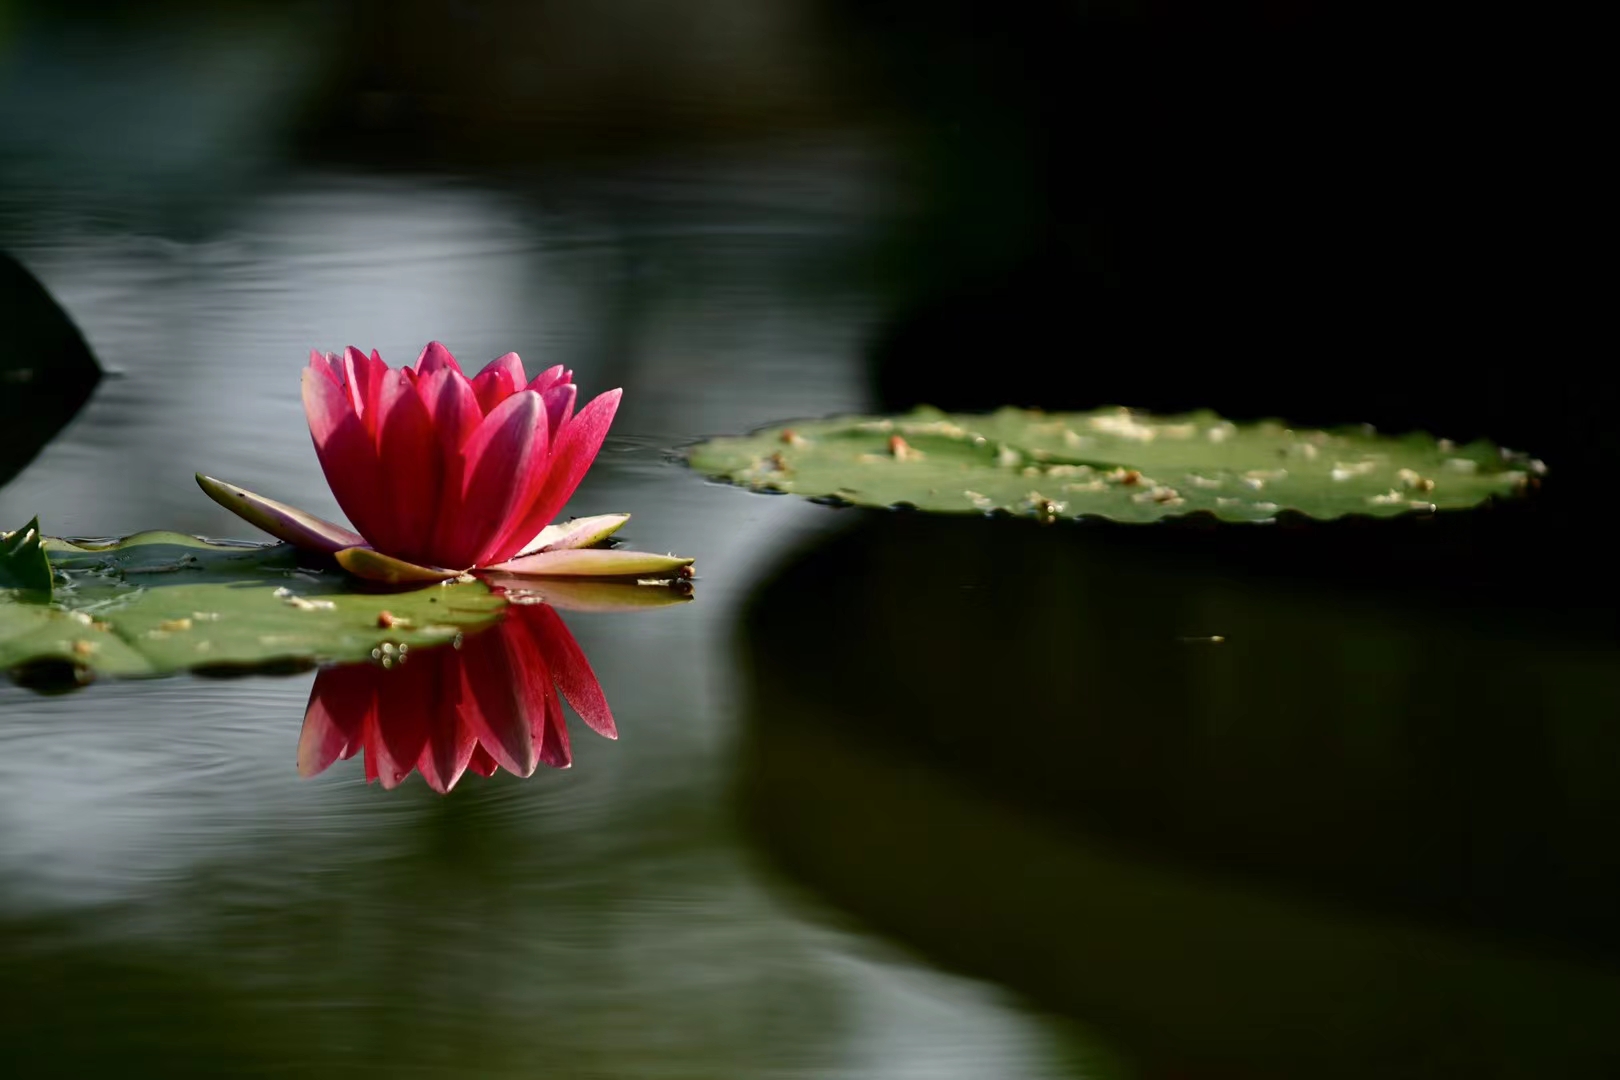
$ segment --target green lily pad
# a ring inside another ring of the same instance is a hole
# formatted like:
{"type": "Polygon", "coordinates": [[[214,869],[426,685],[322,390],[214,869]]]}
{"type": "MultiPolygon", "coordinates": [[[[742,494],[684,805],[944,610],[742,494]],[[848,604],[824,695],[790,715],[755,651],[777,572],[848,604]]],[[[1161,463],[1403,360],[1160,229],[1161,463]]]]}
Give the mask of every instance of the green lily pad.
{"type": "Polygon", "coordinates": [[[0,533],[0,589],[24,590],[42,595],[35,598],[48,599],[52,586],[51,570],[40,533],[37,517],[24,527],[9,534],[0,533]]]}
{"type": "Polygon", "coordinates": [[[56,585],[52,603],[37,603],[37,595],[0,588],[0,671],[39,664],[67,664],[80,673],[131,676],[157,675],[195,668],[230,669],[362,659],[384,643],[414,647],[442,643],[495,620],[506,602],[478,582],[431,586],[411,592],[360,592],[345,573],[301,566],[291,545],[214,544],[172,532],[148,532],[106,543],[44,540],[56,585]]]}
{"type": "Polygon", "coordinates": [[[1161,417],[1114,408],[1081,413],[1048,413],[1007,408],[988,415],[952,415],[925,408],[895,418],[851,417],[787,424],[743,437],[714,438],[689,450],[689,465],[705,474],[755,489],[871,506],[906,505],[935,512],[1007,512],[1041,518],[1094,516],[1125,522],[1147,522],[1201,512],[1228,521],[1265,523],[1286,509],[1324,520],[1353,514],[1383,516],[1466,507],[1519,492],[1544,471],[1540,463],[1482,441],[1460,446],[1422,434],[1386,437],[1368,429],[1305,430],[1270,421],[1238,425],[1207,412],[1161,417]]]}

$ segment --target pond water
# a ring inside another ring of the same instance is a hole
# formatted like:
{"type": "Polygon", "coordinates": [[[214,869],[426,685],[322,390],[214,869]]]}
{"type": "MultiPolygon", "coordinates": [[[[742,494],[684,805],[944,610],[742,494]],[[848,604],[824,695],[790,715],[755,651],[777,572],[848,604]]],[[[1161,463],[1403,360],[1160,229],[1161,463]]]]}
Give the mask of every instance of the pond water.
{"type": "Polygon", "coordinates": [[[297,375],[307,348],[360,344],[402,363],[435,337],[469,360],[517,347],[535,362],[572,364],[587,395],[623,384],[626,404],[571,513],[631,510],[630,542],[698,556],[696,602],[645,614],[568,614],[619,722],[616,743],[575,728],[573,768],[527,778],[467,776],[447,799],[416,778],[391,792],[366,785],[361,759],[341,761],[311,781],[298,776],[299,731],[315,674],[98,683],[58,697],[0,684],[0,899],[9,1042],[34,1071],[266,1072],[625,1076],[1036,1076],[1065,1058],[1063,1028],[1026,1013],[995,988],[926,971],[777,878],[743,840],[735,801],[739,686],[732,646],[741,600],[782,552],[834,524],[826,509],[710,485],[669,461],[672,451],[701,435],[868,405],[854,351],[871,301],[839,284],[798,286],[792,276],[845,257],[863,229],[861,178],[835,160],[819,207],[785,185],[803,168],[792,159],[573,180],[548,205],[468,182],[289,172],[199,237],[70,215],[42,224],[22,196],[6,207],[12,248],[70,313],[109,373],[79,417],[0,496],[0,518],[39,516],[53,535],[114,535],[157,526],[219,538],[252,532],[198,493],[190,474],[202,468],[336,519],[300,410],[297,375]]]}
{"type": "MultiPolygon", "coordinates": [[[[391,788],[366,782],[365,754],[300,770],[300,738],[317,673],[109,681],[51,695],[0,681],[0,1029],[19,1074],[967,1078],[1606,1075],[1620,1060],[1607,1020],[1620,1005],[1615,776],[1620,765],[1612,610],[1548,620],[1494,604],[1487,589],[1364,588],[1338,539],[1314,551],[1335,568],[1279,576],[1242,543],[1211,555],[1180,534],[1147,543],[1013,522],[843,511],[707,483],[674,460],[690,441],[797,417],[876,409],[866,358],[893,301],[880,272],[897,198],[881,142],[848,132],[549,169],[419,170],[316,164],[279,141],[308,60],[294,28],[274,19],[254,32],[152,29],[32,37],[6,78],[50,88],[55,109],[0,112],[16,153],[0,169],[0,240],[68,311],[107,373],[82,411],[0,493],[0,525],[38,519],[52,536],[114,536],[149,528],[248,539],[250,530],[195,489],[199,470],[341,521],[311,448],[296,387],[308,349],[358,345],[400,364],[437,338],[470,364],[516,349],[530,366],[569,364],[584,395],[625,387],[613,434],[566,513],[632,512],[626,541],[697,557],[694,602],[643,612],[562,611],[612,707],[619,738],[602,740],[571,716],[571,768],[465,776],[444,796],[415,776],[391,788]]],[[[1445,534],[1412,556],[1426,567],[1470,537],[1445,534]]]]}

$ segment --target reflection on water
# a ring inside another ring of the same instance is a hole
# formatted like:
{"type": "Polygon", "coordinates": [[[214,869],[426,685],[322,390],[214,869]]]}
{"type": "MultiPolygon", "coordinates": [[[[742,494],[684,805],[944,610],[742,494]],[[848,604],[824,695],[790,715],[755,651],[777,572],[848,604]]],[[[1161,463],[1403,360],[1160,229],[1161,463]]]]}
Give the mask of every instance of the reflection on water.
{"type": "Polygon", "coordinates": [[[1379,530],[1377,546],[1355,524],[1266,531],[1114,528],[845,510],[846,531],[789,559],[746,609],[741,635],[752,692],[739,773],[750,826],[764,851],[803,886],[941,964],[1009,986],[1045,1008],[1093,1025],[1146,1074],[1264,1077],[1605,1077],[1619,1075],[1620,941],[1612,915],[1620,892],[1617,669],[1620,647],[1611,629],[1477,587],[1454,553],[1473,545],[1496,571],[1507,522],[1471,515],[1379,530]],[[1353,554],[1367,579],[1350,588],[1340,567],[1353,554]]]}
{"type": "MultiPolygon", "coordinates": [[[[562,769],[573,763],[561,704],[565,700],[593,731],[608,738],[617,738],[614,720],[597,677],[575,639],[552,606],[542,603],[513,603],[496,627],[464,637],[453,645],[413,651],[388,643],[375,650],[373,661],[332,667],[317,674],[299,739],[298,766],[301,775],[316,776],[336,761],[363,753],[366,778],[392,789],[415,769],[436,792],[449,793],[467,769],[489,778],[499,767],[522,778],[531,775],[539,763],[562,769]]],[[[618,589],[658,588],[626,585],[618,589]]]]}

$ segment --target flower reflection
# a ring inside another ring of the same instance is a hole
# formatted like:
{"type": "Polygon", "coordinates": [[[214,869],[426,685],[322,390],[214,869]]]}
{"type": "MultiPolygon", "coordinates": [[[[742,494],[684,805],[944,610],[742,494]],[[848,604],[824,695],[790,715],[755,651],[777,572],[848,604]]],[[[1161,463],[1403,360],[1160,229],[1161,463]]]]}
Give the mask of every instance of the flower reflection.
{"type": "Polygon", "coordinates": [[[600,585],[577,596],[561,588],[542,594],[511,591],[505,618],[493,628],[466,636],[458,646],[395,652],[378,663],[351,664],[322,670],[317,676],[306,712],[298,750],[298,769],[305,777],[319,774],[336,761],[363,752],[367,779],[391,789],[417,770],[435,791],[448,792],[468,769],[487,777],[500,768],[525,777],[541,763],[561,769],[572,759],[562,705],[564,699],[595,733],[616,739],[615,722],[594,671],[555,609],[542,598],[572,607],[599,610],[686,600],[687,590],[664,587],[600,585]]]}

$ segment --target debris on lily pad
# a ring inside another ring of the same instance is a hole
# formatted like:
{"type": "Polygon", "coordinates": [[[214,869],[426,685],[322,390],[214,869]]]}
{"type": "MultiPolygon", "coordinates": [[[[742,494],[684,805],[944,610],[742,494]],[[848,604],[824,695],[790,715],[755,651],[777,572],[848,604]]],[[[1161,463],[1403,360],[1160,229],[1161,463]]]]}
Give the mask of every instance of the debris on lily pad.
{"type": "Polygon", "coordinates": [[[1162,417],[1115,407],[1080,413],[1053,413],[1007,408],[988,415],[957,415],[924,408],[898,417],[849,417],[792,423],[739,437],[715,438],[690,449],[687,460],[697,472],[759,491],[794,493],[823,502],[963,513],[1002,512],[1044,520],[1093,516],[1123,522],[1149,522],[1199,513],[1234,522],[1269,522],[1286,510],[1325,520],[1351,515],[1383,517],[1464,508],[1524,492],[1546,471],[1541,462],[1481,440],[1461,446],[1424,434],[1382,435],[1369,428],[1323,430],[1291,427],[1276,421],[1237,424],[1207,412],[1162,417]]]}

